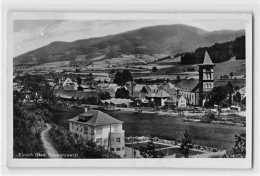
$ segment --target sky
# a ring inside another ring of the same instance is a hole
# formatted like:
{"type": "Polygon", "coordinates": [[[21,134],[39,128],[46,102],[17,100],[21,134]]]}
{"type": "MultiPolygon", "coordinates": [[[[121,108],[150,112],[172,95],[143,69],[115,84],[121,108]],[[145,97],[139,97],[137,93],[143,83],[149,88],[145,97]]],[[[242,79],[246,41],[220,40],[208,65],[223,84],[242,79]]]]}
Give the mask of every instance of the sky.
{"type": "Polygon", "coordinates": [[[206,20],[185,20],[180,20],[14,20],[13,27],[13,36],[14,41],[13,42],[14,56],[16,56],[41,47],[46,45],[54,41],[63,41],[70,42],[81,39],[85,39],[95,37],[99,37],[114,34],[120,33],[141,28],[143,27],[159,25],[184,24],[200,28],[207,31],[224,30],[236,30],[245,29],[245,22],[239,19],[235,20],[224,19],[206,20]]]}

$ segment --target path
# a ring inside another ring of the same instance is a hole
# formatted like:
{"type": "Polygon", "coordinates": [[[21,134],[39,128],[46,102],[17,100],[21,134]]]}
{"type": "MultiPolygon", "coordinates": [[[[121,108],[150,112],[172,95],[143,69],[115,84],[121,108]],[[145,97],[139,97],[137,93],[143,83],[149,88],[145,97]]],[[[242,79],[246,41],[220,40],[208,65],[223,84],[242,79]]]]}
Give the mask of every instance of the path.
{"type": "Polygon", "coordinates": [[[54,158],[62,158],[58,156],[60,155],[59,154],[49,141],[48,136],[48,134],[49,130],[53,127],[50,124],[46,123],[47,127],[47,130],[46,128],[43,132],[42,130],[41,137],[41,139],[43,143],[45,149],[48,156],[53,159],[54,158]]]}

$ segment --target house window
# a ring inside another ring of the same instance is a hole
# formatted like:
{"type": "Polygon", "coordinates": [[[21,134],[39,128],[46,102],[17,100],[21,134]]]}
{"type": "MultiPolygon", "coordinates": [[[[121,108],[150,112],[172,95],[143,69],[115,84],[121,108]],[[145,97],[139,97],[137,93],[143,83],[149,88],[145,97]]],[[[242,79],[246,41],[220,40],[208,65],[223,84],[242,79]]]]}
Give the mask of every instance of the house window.
{"type": "Polygon", "coordinates": [[[120,148],[116,148],[116,151],[120,151],[120,148]]]}
{"type": "Polygon", "coordinates": [[[111,144],[114,144],[114,138],[111,138],[110,140],[111,144]]]}
{"type": "Polygon", "coordinates": [[[115,151],[115,149],[113,148],[111,148],[111,151],[115,151]]]}
{"type": "Polygon", "coordinates": [[[102,138],[98,138],[97,140],[96,138],[96,143],[99,145],[103,144],[102,143],[102,138]]]}
{"type": "Polygon", "coordinates": [[[88,134],[88,127],[86,126],[84,126],[84,133],[87,134],[88,134]]]}
{"type": "Polygon", "coordinates": [[[124,150],[124,147],[122,147],[122,150],[124,150]]]}
{"type": "Polygon", "coordinates": [[[102,127],[97,127],[96,130],[96,134],[102,134],[102,127]]]}
{"type": "Polygon", "coordinates": [[[120,138],[116,138],[116,142],[120,142],[120,138]]]}

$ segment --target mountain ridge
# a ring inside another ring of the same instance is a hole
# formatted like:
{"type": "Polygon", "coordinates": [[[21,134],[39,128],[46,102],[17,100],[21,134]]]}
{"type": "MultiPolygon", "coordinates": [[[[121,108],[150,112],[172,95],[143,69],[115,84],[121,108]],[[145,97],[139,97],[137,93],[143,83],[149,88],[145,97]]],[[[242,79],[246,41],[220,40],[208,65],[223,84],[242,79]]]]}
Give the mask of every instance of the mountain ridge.
{"type": "Polygon", "coordinates": [[[102,54],[113,53],[109,56],[118,56],[121,54],[149,54],[162,53],[172,55],[192,51],[199,47],[204,47],[212,45],[216,43],[224,42],[233,40],[237,37],[245,35],[245,30],[239,30],[235,31],[231,30],[208,31],[195,27],[182,24],[175,24],[173,25],[166,25],[150,26],[125,32],[101,37],[95,37],[87,39],[82,39],[71,42],[56,41],[35,50],[30,51],[14,58],[14,63],[28,63],[33,61],[38,64],[57,61],[72,60],[78,55],[84,54],[91,55],[98,53],[102,54]]]}

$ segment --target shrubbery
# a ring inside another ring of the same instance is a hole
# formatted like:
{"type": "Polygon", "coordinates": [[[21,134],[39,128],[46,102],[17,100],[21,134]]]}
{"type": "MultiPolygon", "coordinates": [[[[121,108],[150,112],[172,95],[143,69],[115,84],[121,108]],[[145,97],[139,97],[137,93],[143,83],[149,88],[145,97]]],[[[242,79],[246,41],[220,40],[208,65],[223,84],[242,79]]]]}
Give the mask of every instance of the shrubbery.
{"type": "Polygon", "coordinates": [[[49,134],[50,138],[52,141],[54,146],[58,152],[58,153],[69,154],[77,154],[77,158],[120,158],[120,157],[113,153],[109,152],[108,151],[104,149],[104,147],[96,145],[94,142],[85,140],[85,139],[76,134],[72,134],[71,132],[67,130],[63,127],[55,125],[52,126],[54,127],[50,130],[49,134]]]}
{"type": "Polygon", "coordinates": [[[45,126],[44,120],[45,120],[49,119],[48,110],[44,109],[41,109],[29,110],[25,108],[19,107],[18,105],[14,105],[13,126],[13,150],[14,158],[35,158],[34,154],[39,153],[45,153],[45,150],[42,143],[41,138],[41,133],[45,126]],[[33,156],[22,156],[18,154],[33,154],[33,156]]]}

